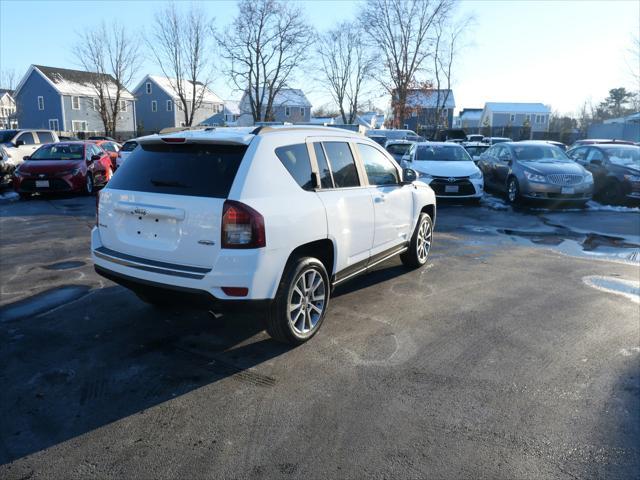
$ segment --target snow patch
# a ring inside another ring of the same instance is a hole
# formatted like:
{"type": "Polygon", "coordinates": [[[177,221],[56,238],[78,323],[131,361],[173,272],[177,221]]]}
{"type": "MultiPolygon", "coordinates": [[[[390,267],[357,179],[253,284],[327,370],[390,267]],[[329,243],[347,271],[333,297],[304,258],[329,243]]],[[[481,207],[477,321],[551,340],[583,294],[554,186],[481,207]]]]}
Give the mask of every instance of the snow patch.
{"type": "Polygon", "coordinates": [[[631,281],[613,277],[601,276],[588,276],[583,278],[583,282],[587,285],[604,292],[615,294],[626,298],[637,304],[640,304],[640,281],[631,281]]]}
{"type": "Polygon", "coordinates": [[[6,192],[0,193],[0,203],[11,202],[16,201],[20,198],[19,197],[18,193],[12,191],[10,192],[6,192]]]}
{"type": "Polygon", "coordinates": [[[589,201],[586,205],[588,211],[606,211],[626,213],[640,213],[640,208],[636,207],[617,206],[601,204],[595,201],[589,201]]]}

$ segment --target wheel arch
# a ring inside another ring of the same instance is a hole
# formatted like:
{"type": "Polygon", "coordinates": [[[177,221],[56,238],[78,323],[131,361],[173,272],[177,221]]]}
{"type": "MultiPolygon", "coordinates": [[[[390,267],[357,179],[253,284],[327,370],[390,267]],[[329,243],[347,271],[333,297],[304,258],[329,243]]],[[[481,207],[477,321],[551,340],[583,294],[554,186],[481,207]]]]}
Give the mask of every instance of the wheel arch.
{"type": "Polygon", "coordinates": [[[280,273],[280,280],[278,284],[282,281],[282,278],[286,271],[292,259],[303,257],[310,257],[317,258],[324,266],[327,272],[328,277],[330,280],[335,272],[336,255],[334,242],[328,238],[324,238],[305,243],[298,246],[291,251],[280,273]]]}

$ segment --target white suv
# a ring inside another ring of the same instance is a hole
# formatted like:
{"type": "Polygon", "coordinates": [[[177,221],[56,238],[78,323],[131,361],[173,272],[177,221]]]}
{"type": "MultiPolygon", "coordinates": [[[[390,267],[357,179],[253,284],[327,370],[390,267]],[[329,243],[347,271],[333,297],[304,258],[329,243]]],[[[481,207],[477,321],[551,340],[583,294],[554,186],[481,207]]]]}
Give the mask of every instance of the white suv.
{"type": "Polygon", "coordinates": [[[407,168],[404,172],[383,148],[366,137],[344,130],[326,127],[283,127],[234,128],[155,135],[137,139],[139,145],[100,193],[96,226],[92,231],[92,256],[98,273],[133,290],[143,300],[156,305],[187,298],[190,304],[199,297],[215,312],[236,306],[261,305],[266,312],[267,330],[272,337],[290,343],[302,343],[316,334],[326,313],[332,288],[398,253],[405,264],[415,268],[425,264],[430,249],[436,210],[434,193],[427,185],[414,181],[417,173],[407,168]]]}
{"type": "Polygon", "coordinates": [[[0,130],[0,172],[2,175],[11,174],[16,167],[22,163],[25,156],[29,156],[43,144],[50,143],[55,143],[59,141],[57,134],[49,130],[41,130],[35,129],[31,130],[25,129],[17,129],[15,130],[0,130]]]}

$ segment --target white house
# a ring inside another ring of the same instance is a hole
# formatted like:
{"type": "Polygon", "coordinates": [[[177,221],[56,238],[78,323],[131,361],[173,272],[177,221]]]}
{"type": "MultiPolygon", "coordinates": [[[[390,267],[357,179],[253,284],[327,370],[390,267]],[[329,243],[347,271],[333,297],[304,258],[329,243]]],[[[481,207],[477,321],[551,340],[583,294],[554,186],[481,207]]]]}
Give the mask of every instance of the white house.
{"type": "Polygon", "coordinates": [[[12,95],[14,91],[6,89],[0,89],[0,129],[14,129],[18,127],[16,116],[16,104],[12,95]]]}

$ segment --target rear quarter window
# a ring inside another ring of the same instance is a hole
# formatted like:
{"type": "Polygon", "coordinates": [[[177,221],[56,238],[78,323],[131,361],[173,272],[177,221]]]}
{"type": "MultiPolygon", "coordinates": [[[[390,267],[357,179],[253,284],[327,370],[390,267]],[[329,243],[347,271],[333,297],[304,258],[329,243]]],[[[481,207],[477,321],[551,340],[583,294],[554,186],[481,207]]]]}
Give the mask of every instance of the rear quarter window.
{"type": "Polygon", "coordinates": [[[292,177],[301,188],[308,191],[314,189],[315,185],[310,163],[310,158],[308,153],[307,147],[305,143],[279,147],[275,149],[276,155],[292,177]]]}
{"type": "Polygon", "coordinates": [[[247,147],[243,145],[188,144],[152,144],[142,145],[134,151],[116,172],[109,183],[109,188],[113,189],[190,196],[221,198],[227,197],[247,147]]]}

